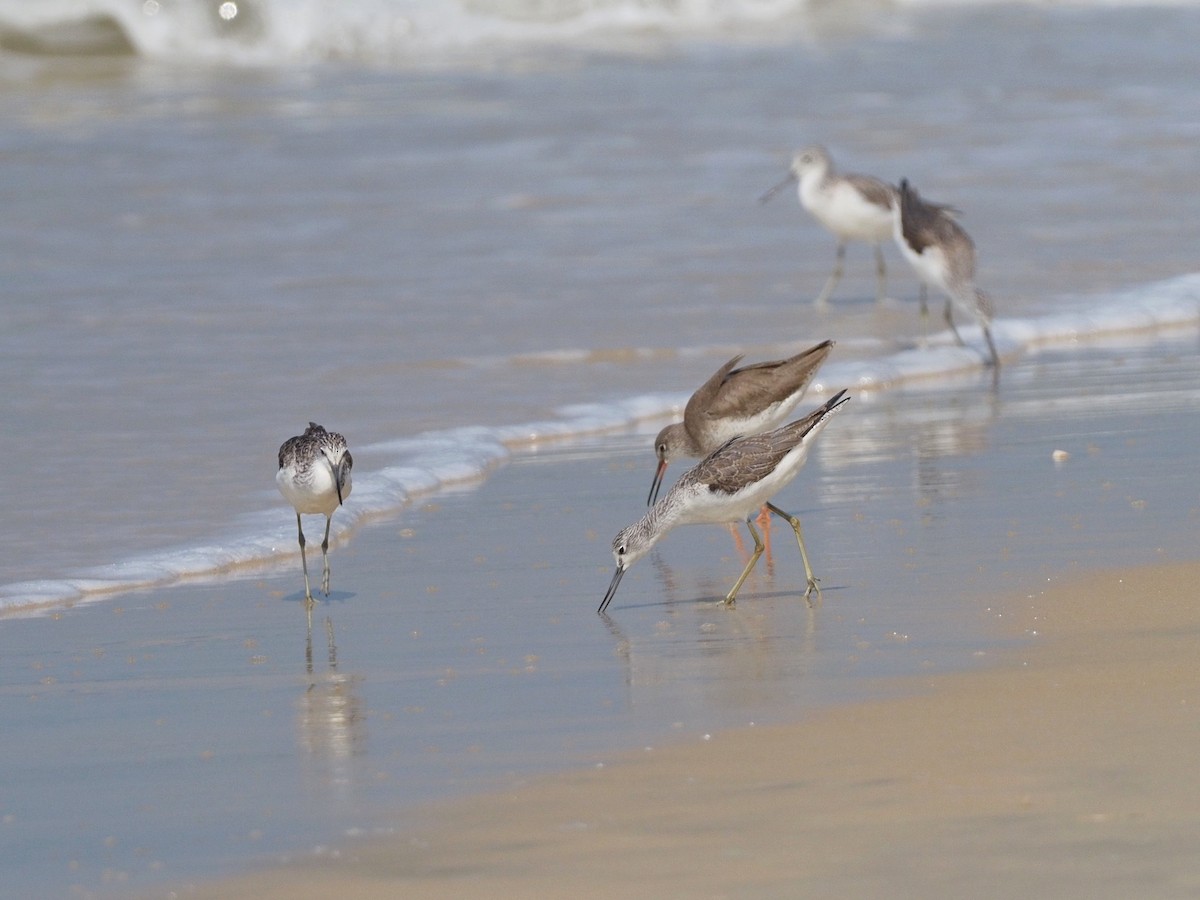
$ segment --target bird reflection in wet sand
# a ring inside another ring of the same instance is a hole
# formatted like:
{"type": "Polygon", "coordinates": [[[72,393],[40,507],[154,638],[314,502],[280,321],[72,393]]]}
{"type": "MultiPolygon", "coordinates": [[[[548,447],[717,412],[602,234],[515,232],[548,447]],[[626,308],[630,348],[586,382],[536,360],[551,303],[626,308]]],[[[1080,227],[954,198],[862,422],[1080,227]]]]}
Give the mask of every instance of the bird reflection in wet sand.
{"type": "Polygon", "coordinates": [[[755,543],[755,552],[724,600],[730,606],[765,548],[749,517],[763,505],[789,523],[796,536],[806,572],[805,599],[821,591],[809,563],[798,518],[769,502],[775,494],[793,480],[805,461],[810,447],[832,414],[848,400],[844,389],[808,416],[770,432],[733,439],[688,471],[641,519],[619,532],[612,544],[617,567],[598,612],[604,614],[625,572],[676,525],[745,521],[755,543]]]}
{"type": "MultiPolygon", "coordinates": [[[[646,702],[671,703],[673,696],[701,697],[720,708],[742,710],[773,702],[778,690],[808,672],[813,660],[818,611],[813,604],[795,604],[792,591],[758,595],[794,601],[764,604],[751,616],[713,616],[711,605],[692,603],[682,596],[667,596],[664,604],[674,612],[659,620],[651,633],[639,628],[632,636],[619,625],[619,617],[599,616],[611,636],[613,657],[622,668],[624,692],[618,702],[629,711],[646,702]],[[671,649],[664,653],[664,643],[671,649]]],[[[698,589],[708,594],[718,588],[717,579],[704,576],[698,580],[698,589]]],[[[656,566],[657,577],[670,576],[656,566]]]]}
{"type": "Polygon", "coordinates": [[[313,777],[314,781],[347,798],[355,780],[353,759],[365,751],[366,723],[362,700],[357,691],[361,678],[339,671],[332,618],[326,618],[324,627],[326,638],[326,661],[323,669],[315,664],[312,628],[308,629],[306,647],[307,686],[298,703],[298,737],[300,746],[305,755],[319,765],[313,777]]]}

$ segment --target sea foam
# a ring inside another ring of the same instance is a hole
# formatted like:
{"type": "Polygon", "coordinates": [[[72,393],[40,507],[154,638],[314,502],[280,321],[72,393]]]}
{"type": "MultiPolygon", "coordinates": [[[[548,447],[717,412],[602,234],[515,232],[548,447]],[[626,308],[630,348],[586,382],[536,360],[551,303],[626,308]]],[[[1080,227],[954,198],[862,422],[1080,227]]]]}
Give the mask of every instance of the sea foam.
{"type": "MultiPolygon", "coordinates": [[[[813,20],[832,16],[827,4],[804,0],[480,0],[255,0],[7,0],[0,0],[0,46],[38,55],[138,55],[165,63],[285,66],[351,61],[373,65],[470,65],[486,64],[489,51],[504,52],[534,46],[573,49],[591,46],[641,46],[663,38],[698,37],[707,40],[779,39],[781,35],[811,38],[818,29],[813,20]]],[[[876,22],[894,5],[886,0],[862,0],[835,11],[838,21],[876,22]]],[[[905,0],[907,6],[976,6],[980,0],[905,0]]],[[[1112,0],[1092,0],[1093,5],[1117,6],[1112,0]]]]}
{"type": "MultiPolygon", "coordinates": [[[[0,0],[0,48],[41,56],[135,55],[169,64],[304,66],[332,61],[389,66],[487,66],[491,53],[521,52],[523,48],[641,47],[664,38],[697,37],[705,41],[780,40],[780,36],[816,37],[823,22],[877,24],[895,5],[887,0],[861,0],[832,12],[826,3],[801,0],[342,0],[165,0],[0,0]]],[[[974,6],[983,0],[905,0],[901,6],[974,6]]],[[[1121,0],[1076,0],[1075,5],[1121,6],[1121,0]]],[[[1194,5],[1195,0],[1175,0],[1175,5],[1194,5]]]]}
{"type": "MultiPolygon", "coordinates": [[[[331,534],[342,537],[371,520],[400,514],[414,500],[448,488],[479,482],[517,453],[529,452],[544,444],[627,430],[641,422],[679,415],[687,399],[687,393],[653,393],[602,403],[583,402],[561,408],[556,418],[498,427],[466,426],[355,447],[358,459],[384,461],[370,470],[361,465],[354,473],[354,492],[334,517],[331,534]]],[[[293,518],[278,502],[236,519],[224,535],[207,544],[166,549],[61,576],[0,586],[0,611],[10,614],[35,614],[67,604],[180,583],[257,575],[291,565],[298,551],[293,518]]],[[[997,319],[992,329],[1001,356],[1011,359],[1040,346],[1078,343],[1195,325],[1200,319],[1200,272],[1112,295],[1064,301],[1061,310],[1037,318],[997,319]]],[[[878,358],[829,362],[810,391],[819,394],[846,387],[864,392],[920,383],[935,389],[943,383],[949,387],[960,373],[982,371],[984,357],[978,328],[963,328],[968,347],[956,346],[948,333],[931,336],[929,349],[911,349],[878,358]]]]}
{"type": "Polygon", "coordinates": [[[464,53],[486,47],[518,46],[530,43],[576,45],[595,35],[703,32],[795,16],[807,8],[809,0],[560,0],[549,3],[533,0],[348,0],[332,4],[319,0],[38,0],[0,0],[0,42],[9,48],[46,55],[133,54],[168,62],[180,61],[264,65],[291,65],[333,60],[351,60],[379,64],[451,60],[461,65],[464,53]]]}

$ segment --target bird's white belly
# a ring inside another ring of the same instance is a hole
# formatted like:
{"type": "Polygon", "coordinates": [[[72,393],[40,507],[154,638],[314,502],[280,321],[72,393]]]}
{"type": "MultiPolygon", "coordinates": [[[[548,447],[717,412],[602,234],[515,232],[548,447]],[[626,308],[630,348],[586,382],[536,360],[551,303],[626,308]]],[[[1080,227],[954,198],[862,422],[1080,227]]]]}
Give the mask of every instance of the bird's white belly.
{"type": "MultiPolygon", "coordinates": [[[[294,470],[290,468],[280,469],[277,475],[277,483],[281,492],[297,511],[302,514],[322,514],[330,517],[339,504],[338,491],[332,472],[327,465],[318,464],[313,467],[310,480],[306,482],[298,481],[294,470]]],[[[349,495],[351,487],[348,479],[342,489],[342,500],[349,495]]]]}
{"type": "Polygon", "coordinates": [[[826,228],[842,238],[877,243],[885,240],[892,236],[893,218],[892,210],[879,207],[867,201],[855,190],[846,185],[829,192],[815,192],[806,199],[802,196],[802,201],[811,214],[826,228]]]}
{"type": "Polygon", "coordinates": [[[902,244],[902,248],[906,257],[910,262],[921,281],[949,296],[953,293],[947,287],[946,277],[947,267],[945,257],[941,249],[935,246],[926,247],[921,254],[914,253],[907,245],[902,244]]]}

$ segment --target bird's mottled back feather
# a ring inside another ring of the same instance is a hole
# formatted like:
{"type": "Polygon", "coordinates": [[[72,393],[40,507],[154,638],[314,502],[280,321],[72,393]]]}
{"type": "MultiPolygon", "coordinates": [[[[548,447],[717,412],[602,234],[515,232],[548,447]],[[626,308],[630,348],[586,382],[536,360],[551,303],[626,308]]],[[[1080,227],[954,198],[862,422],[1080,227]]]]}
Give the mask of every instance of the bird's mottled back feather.
{"type": "Polygon", "coordinates": [[[714,493],[734,494],[748,485],[761,480],[778,466],[781,460],[800,443],[809,432],[847,399],[844,390],[819,408],[801,419],[770,432],[731,440],[703,460],[689,473],[697,482],[705,485],[714,493]]]}
{"type": "MultiPolygon", "coordinates": [[[[291,466],[301,469],[309,468],[322,446],[335,450],[339,448],[345,449],[347,445],[345,438],[340,433],[330,432],[315,422],[310,422],[304,433],[290,438],[281,445],[278,455],[279,469],[291,466]]],[[[348,469],[352,463],[348,450],[345,455],[348,469]]]]}

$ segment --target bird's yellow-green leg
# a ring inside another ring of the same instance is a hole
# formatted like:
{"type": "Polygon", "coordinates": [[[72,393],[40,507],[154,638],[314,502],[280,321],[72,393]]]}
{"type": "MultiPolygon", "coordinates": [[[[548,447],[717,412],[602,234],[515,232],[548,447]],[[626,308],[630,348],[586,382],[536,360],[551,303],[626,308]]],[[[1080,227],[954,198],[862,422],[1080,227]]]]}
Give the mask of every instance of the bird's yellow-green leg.
{"type": "Polygon", "coordinates": [[[730,606],[735,605],[736,595],[739,590],[762,554],[764,549],[764,545],[758,532],[754,527],[751,521],[747,517],[746,524],[755,542],[755,549],[748,563],[725,599],[725,605],[730,606]]]}
{"type": "Polygon", "coordinates": [[[795,533],[806,573],[807,584],[804,596],[807,602],[815,591],[818,600],[822,599],[818,580],[815,576],[809,562],[803,538],[800,522],[797,517],[782,510],[773,504],[768,502],[767,507],[774,513],[789,523],[795,533]]]}
{"type": "Polygon", "coordinates": [[[771,514],[765,505],[761,508],[757,519],[757,523],[762,533],[766,557],[769,565],[772,559],[771,552],[771,532],[770,528],[771,518],[771,514]]]}

